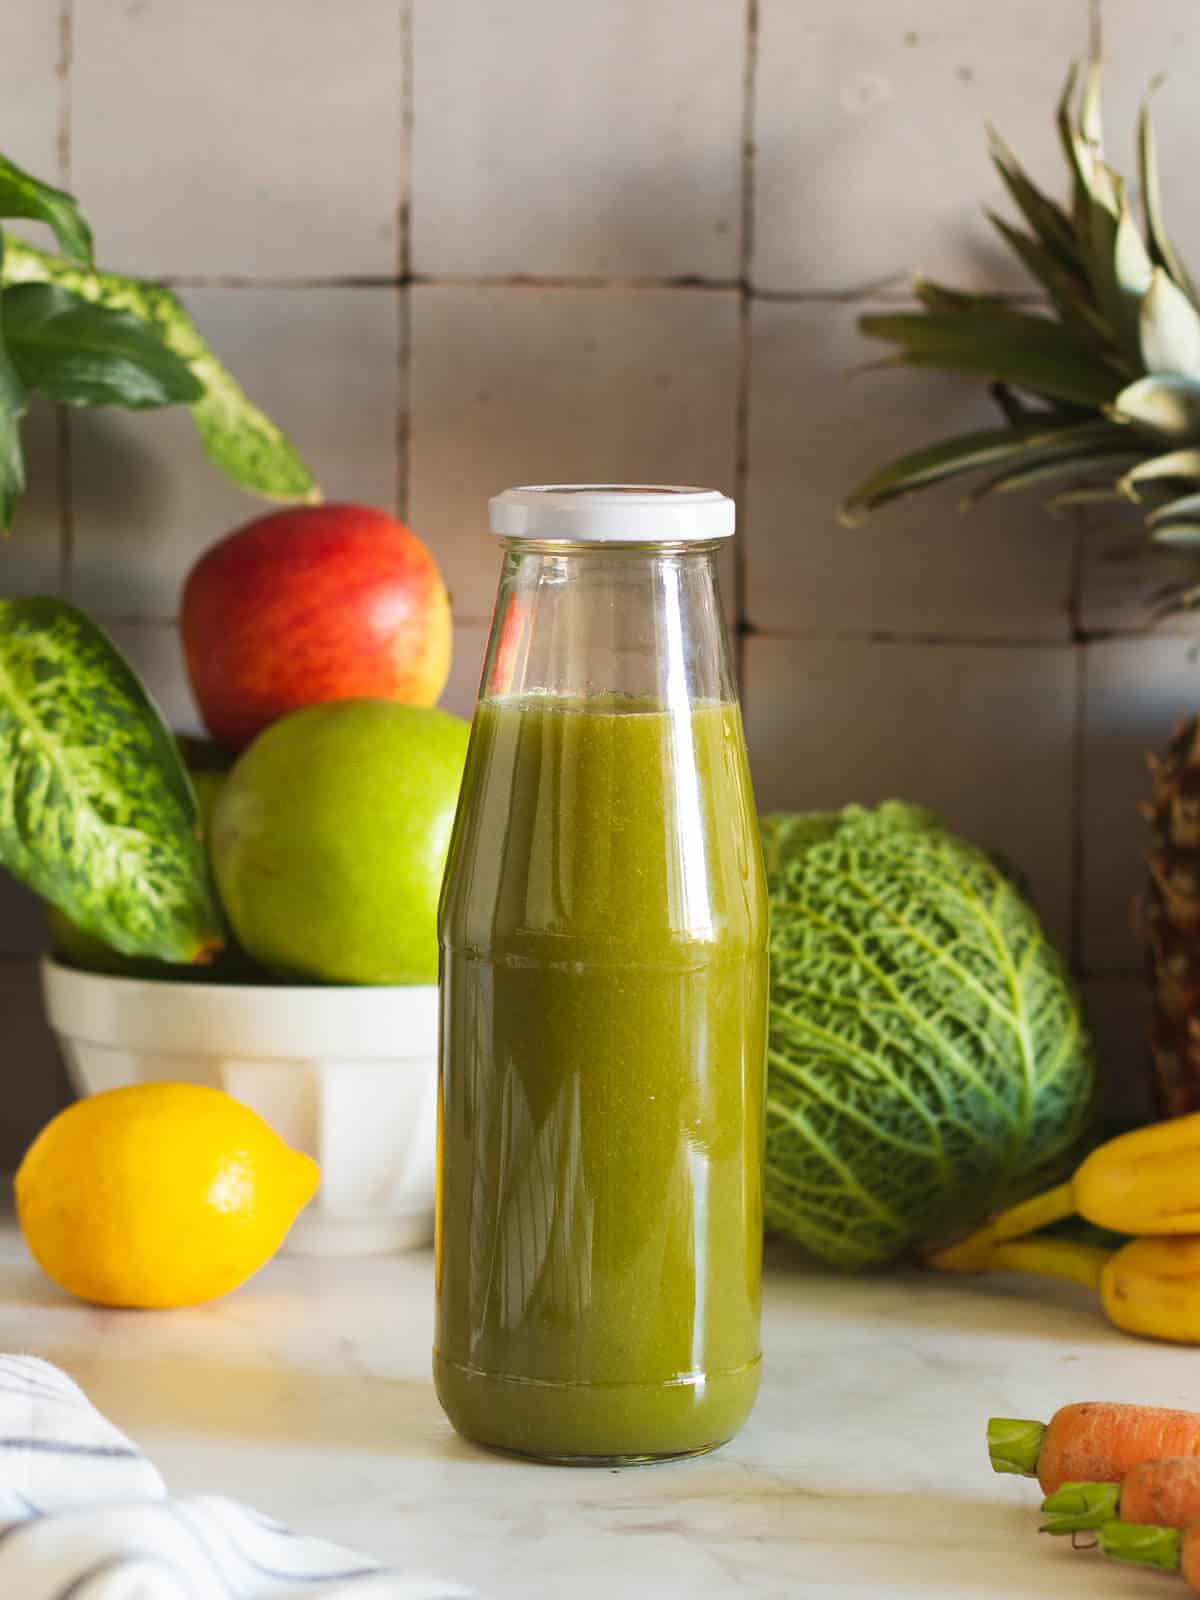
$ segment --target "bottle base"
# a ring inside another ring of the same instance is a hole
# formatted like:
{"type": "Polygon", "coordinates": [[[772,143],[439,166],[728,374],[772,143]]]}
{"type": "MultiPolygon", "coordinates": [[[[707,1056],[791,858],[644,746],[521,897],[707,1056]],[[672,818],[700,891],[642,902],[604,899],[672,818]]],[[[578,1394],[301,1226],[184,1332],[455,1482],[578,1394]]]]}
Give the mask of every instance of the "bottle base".
{"type": "Polygon", "coordinates": [[[730,1440],[723,1439],[689,1449],[670,1452],[604,1455],[586,1454],[558,1454],[521,1450],[495,1444],[469,1435],[455,1425],[457,1431],[463,1438],[495,1455],[511,1460],[571,1468],[625,1468],[657,1465],[697,1458],[717,1451],[730,1440]]]}
{"type": "Polygon", "coordinates": [[[434,1355],[434,1379],[439,1400],[451,1424],[463,1437],[498,1453],[563,1466],[633,1466],[705,1454],[720,1447],[737,1433],[753,1409],[760,1381],[760,1357],[736,1369],[655,1384],[589,1384],[522,1379],[490,1373],[434,1355]]]}

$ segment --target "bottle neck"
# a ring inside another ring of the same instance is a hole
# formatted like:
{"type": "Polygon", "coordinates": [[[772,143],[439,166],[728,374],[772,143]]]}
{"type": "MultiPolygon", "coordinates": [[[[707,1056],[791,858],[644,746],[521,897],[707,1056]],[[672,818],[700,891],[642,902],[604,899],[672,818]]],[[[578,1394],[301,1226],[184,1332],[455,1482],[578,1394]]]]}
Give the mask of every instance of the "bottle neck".
{"type": "Polygon", "coordinates": [[[540,694],[583,699],[607,695],[640,699],[664,707],[699,701],[731,701],[735,696],[715,559],[720,543],[577,545],[507,539],[481,694],[489,699],[540,694]]]}

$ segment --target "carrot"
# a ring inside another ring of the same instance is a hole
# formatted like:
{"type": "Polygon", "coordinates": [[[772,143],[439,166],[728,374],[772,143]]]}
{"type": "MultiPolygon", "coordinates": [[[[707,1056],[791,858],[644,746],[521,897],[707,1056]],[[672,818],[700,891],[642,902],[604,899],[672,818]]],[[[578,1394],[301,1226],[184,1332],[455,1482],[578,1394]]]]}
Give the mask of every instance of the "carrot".
{"type": "Polygon", "coordinates": [[[1146,1461],[1132,1466],[1121,1482],[1068,1482],[1046,1497],[1041,1508],[1046,1517],[1041,1531],[1059,1535],[1099,1527],[1115,1518],[1127,1523],[1179,1528],[1200,1517],[1200,1458],[1188,1457],[1146,1461]]]}
{"type": "Polygon", "coordinates": [[[1184,1529],[1160,1527],[1114,1520],[1100,1527],[1098,1538],[1102,1553],[1113,1559],[1131,1562],[1169,1572],[1180,1573],[1195,1592],[1200,1593],[1200,1522],[1192,1522],[1184,1529]]]}
{"type": "Polygon", "coordinates": [[[1200,1456],[1200,1414],[1189,1411],[1104,1402],[1085,1402],[1062,1407],[1047,1425],[1031,1421],[993,1417],[988,1424],[988,1452],[994,1471],[1037,1477],[1045,1495],[1052,1494],[1068,1482],[1120,1481],[1139,1462],[1166,1458],[1200,1456]]]}

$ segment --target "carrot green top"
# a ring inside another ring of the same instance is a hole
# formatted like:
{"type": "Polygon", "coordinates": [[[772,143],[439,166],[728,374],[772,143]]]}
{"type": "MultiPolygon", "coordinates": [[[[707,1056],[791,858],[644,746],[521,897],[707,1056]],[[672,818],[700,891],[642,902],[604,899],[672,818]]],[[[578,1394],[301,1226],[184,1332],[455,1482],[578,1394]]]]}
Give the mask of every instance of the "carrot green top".
{"type": "Polygon", "coordinates": [[[1182,1532],[1177,1529],[1117,1521],[1105,1523],[1099,1530],[1099,1543],[1104,1554],[1114,1559],[1132,1562],[1171,1572],[1179,1571],[1182,1546],[1182,1532]]]}
{"type": "Polygon", "coordinates": [[[1112,1482],[1067,1482],[1043,1500],[1041,1508],[1046,1517],[1039,1531],[1057,1535],[1098,1528],[1117,1518],[1120,1495],[1120,1484],[1112,1482]]]}
{"type": "Polygon", "coordinates": [[[1038,1421],[994,1417],[989,1419],[987,1427],[988,1453],[993,1470],[998,1473],[1008,1473],[1029,1477],[1036,1476],[1038,1460],[1047,1426],[1038,1421]]]}

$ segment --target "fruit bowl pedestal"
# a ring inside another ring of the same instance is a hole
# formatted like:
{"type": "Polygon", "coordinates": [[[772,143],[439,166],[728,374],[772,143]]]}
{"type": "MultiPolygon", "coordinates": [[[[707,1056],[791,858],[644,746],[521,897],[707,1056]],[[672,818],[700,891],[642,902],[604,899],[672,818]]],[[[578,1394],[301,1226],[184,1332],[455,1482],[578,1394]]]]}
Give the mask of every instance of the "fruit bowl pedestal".
{"type": "Polygon", "coordinates": [[[225,1090],[263,1116],[288,1143],[312,1155],[322,1166],[322,1186],[293,1229],[283,1249],[301,1254],[366,1254],[423,1247],[432,1241],[435,1173],[438,1008],[436,986],[388,987],[251,986],[152,980],[87,973],[47,958],[41,972],[47,1011],[74,1086],[83,1095],[140,1082],[165,1080],[203,1083],[225,1090]]]}

